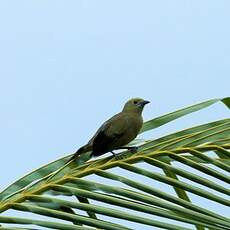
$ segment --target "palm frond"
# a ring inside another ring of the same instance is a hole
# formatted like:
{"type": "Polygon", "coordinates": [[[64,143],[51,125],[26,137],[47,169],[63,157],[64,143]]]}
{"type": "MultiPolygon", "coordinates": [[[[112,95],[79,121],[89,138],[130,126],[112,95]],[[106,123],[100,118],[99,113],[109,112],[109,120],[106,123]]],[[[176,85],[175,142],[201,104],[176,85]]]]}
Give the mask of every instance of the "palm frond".
{"type": "MultiPolygon", "coordinates": [[[[25,226],[30,225],[31,229],[41,227],[56,229],[121,229],[136,229],[145,227],[145,229],[159,228],[176,230],[189,229],[214,229],[218,230],[229,229],[230,221],[226,213],[218,213],[222,209],[227,210],[230,205],[230,178],[229,174],[230,170],[230,118],[220,120],[193,127],[153,140],[141,141],[138,152],[134,154],[127,151],[117,158],[109,157],[101,159],[88,161],[90,152],[78,157],[76,162],[65,163],[70,156],[64,157],[42,167],[23,177],[8,187],[0,193],[0,223],[4,224],[0,228],[9,229],[25,229],[25,226]],[[204,206],[207,202],[214,204],[216,209],[210,209],[208,205],[204,206]]],[[[197,111],[220,101],[229,108],[230,98],[215,99],[200,103],[162,116],[149,121],[144,124],[142,132],[158,127],[187,114],[197,111]]]]}

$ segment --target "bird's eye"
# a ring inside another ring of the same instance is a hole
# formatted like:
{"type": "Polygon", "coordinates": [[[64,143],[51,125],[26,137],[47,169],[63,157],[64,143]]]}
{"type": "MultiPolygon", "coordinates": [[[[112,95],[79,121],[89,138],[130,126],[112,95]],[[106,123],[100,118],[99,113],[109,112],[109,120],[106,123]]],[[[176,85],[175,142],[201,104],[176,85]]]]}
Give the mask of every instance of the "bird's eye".
{"type": "Polygon", "coordinates": [[[135,101],[132,103],[136,104],[139,102],[135,101]]]}

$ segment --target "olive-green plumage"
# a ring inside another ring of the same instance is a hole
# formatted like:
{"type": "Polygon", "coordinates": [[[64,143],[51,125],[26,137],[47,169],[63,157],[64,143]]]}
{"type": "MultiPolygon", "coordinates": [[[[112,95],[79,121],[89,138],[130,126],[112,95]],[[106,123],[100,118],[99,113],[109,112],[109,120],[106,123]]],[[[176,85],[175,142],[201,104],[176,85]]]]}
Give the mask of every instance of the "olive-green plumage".
{"type": "Polygon", "coordinates": [[[75,159],[79,155],[85,152],[92,151],[91,156],[99,156],[103,154],[108,152],[112,152],[113,150],[125,148],[130,149],[124,146],[133,140],[138,134],[143,124],[142,112],[144,107],[150,101],[146,101],[140,98],[133,98],[126,102],[122,111],[111,118],[104,123],[102,125],[97,131],[94,136],[90,139],[88,143],[82,147],[72,156],[70,160],[75,159]]]}

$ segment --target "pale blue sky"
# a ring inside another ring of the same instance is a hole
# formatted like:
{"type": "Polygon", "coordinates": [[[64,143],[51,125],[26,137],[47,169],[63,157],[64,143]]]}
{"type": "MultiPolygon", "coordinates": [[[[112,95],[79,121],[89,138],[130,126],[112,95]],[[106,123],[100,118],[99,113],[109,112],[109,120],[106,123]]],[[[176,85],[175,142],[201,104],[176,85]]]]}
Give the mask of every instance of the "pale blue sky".
{"type": "MultiPolygon", "coordinates": [[[[0,105],[1,109],[0,118],[1,162],[0,173],[1,177],[0,184],[1,189],[26,173],[50,161],[72,152],[87,141],[102,122],[120,110],[126,100],[134,96],[142,97],[151,101],[144,114],[145,120],[184,106],[212,98],[229,96],[230,72],[230,32],[229,28],[230,16],[230,1],[178,1],[135,1],[131,0],[121,1],[56,1],[38,0],[36,1],[1,1],[0,6],[0,105]]],[[[171,131],[229,116],[229,112],[220,104],[206,110],[179,120],[164,128],[151,132],[151,136],[159,136],[171,131]]]]}

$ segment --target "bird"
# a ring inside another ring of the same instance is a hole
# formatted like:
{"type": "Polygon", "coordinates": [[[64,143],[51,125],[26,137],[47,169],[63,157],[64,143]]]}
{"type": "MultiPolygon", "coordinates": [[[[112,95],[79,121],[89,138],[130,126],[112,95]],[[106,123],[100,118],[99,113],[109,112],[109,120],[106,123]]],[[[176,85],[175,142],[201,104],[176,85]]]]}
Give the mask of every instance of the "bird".
{"type": "Polygon", "coordinates": [[[108,152],[110,152],[115,156],[114,150],[125,149],[132,151],[136,151],[138,147],[132,146],[134,147],[126,147],[126,145],[135,139],[142,127],[143,123],[142,112],[146,104],[150,103],[150,101],[145,100],[141,98],[132,98],[126,102],[121,112],[118,113],[103,123],[96,132],[94,136],[90,139],[88,143],[77,150],[68,161],[74,160],[80,155],[86,152],[91,151],[90,158],[100,156],[108,152]]]}

